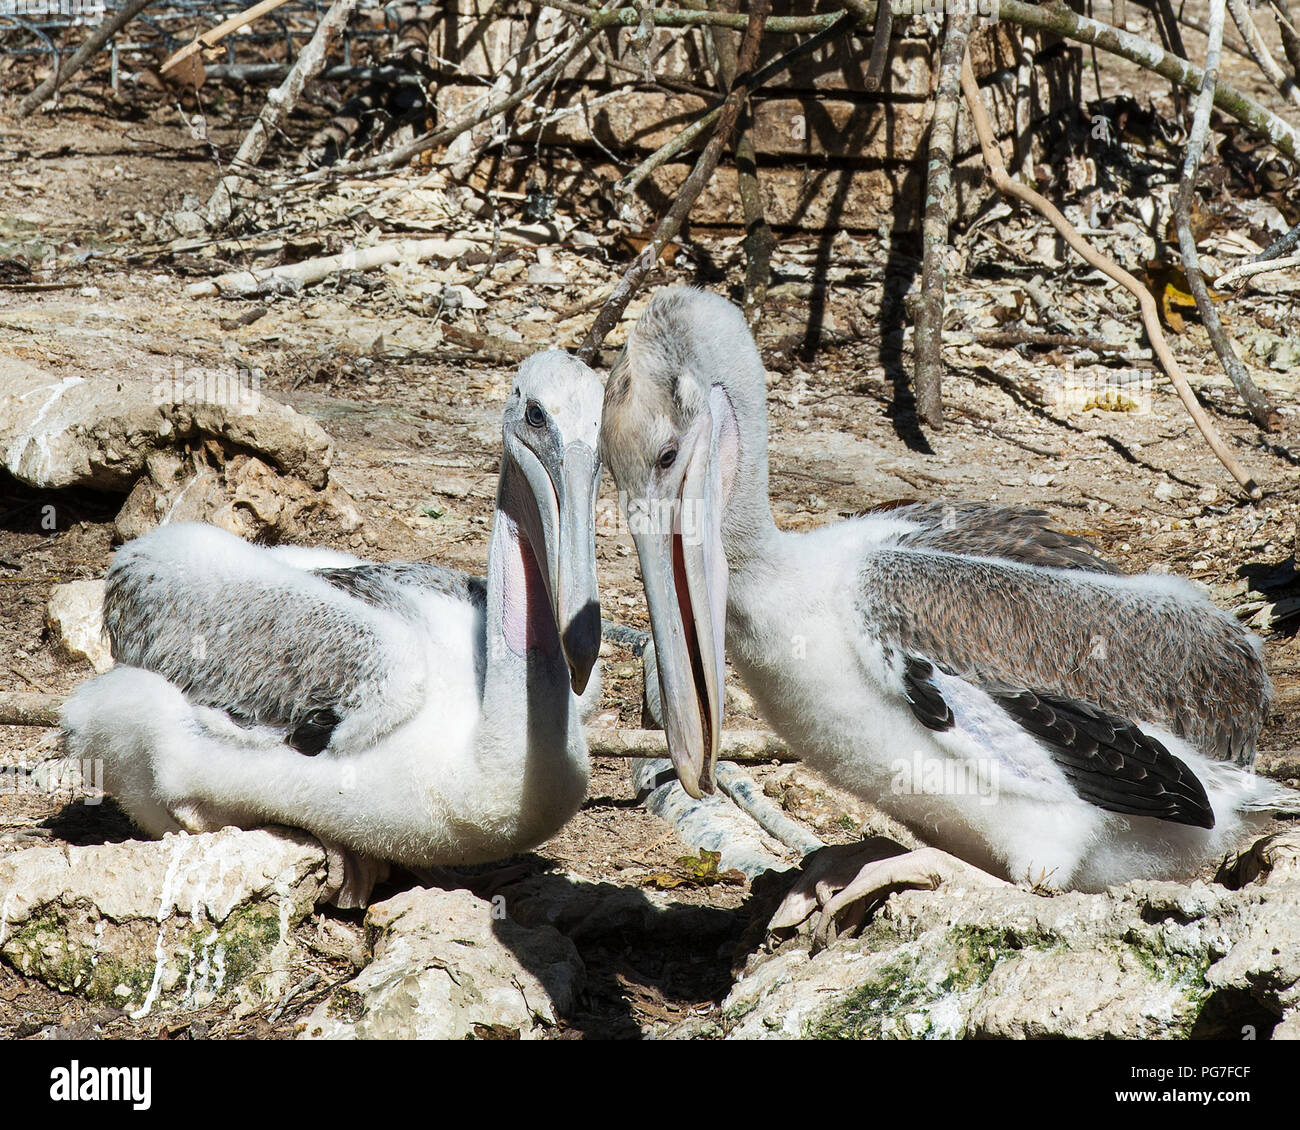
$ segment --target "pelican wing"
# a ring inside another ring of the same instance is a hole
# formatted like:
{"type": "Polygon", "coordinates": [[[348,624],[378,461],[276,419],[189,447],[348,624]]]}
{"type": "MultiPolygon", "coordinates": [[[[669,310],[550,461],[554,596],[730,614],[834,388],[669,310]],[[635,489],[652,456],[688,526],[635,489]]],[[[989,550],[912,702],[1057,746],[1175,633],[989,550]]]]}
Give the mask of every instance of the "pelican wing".
{"type": "Polygon", "coordinates": [[[991,557],[1026,564],[1115,574],[1120,571],[1096,554],[1096,548],[1086,538],[1064,531],[1043,510],[1000,506],[978,502],[923,502],[903,501],[874,508],[865,514],[889,513],[891,517],[908,521],[914,528],[895,538],[897,545],[938,550],[969,556],[991,557]]]}
{"type": "Polygon", "coordinates": [[[476,575],[430,563],[389,562],[385,563],[366,563],[354,566],[317,568],[312,571],[338,588],[374,606],[389,608],[400,612],[410,607],[408,590],[436,591],[453,598],[484,607],[486,602],[486,580],[476,575]]]}
{"type": "Polygon", "coordinates": [[[473,588],[434,566],[387,567],[363,565],[345,569],[305,570],[276,559],[272,554],[208,526],[167,527],[120,550],[107,579],[104,619],[116,661],[159,673],[198,705],[221,708],[239,723],[284,729],[288,742],[305,753],[319,753],[340,721],[365,714],[364,733],[381,734],[409,717],[419,702],[425,664],[418,616],[399,579],[425,579],[446,592],[473,588]]]}
{"type": "MultiPolygon", "coordinates": [[[[1167,576],[1110,577],[1095,573],[1050,569],[929,550],[885,548],[870,553],[861,574],[859,601],[864,625],[890,652],[930,663],[996,695],[1028,730],[1035,710],[1101,712],[1111,725],[1162,727],[1185,740],[1206,756],[1249,765],[1271,692],[1256,639],[1184,582],[1167,576]]],[[[925,712],[940,719],[936,702],[925,702],[925,712]]],[[[1088,727],[1071,722],[1076,733],[1088,727]]]]}

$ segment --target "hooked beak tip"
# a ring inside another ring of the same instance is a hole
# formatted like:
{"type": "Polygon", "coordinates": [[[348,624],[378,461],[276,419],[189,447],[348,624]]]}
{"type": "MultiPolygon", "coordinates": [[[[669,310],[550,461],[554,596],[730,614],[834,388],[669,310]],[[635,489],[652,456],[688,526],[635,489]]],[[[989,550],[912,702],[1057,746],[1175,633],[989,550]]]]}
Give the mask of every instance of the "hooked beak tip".
{"type": "Polygon", "coordinates": [[[601,635],[600,607],[597,602],[589,601],[571,620],[564,630],[562,636],[562,647],[570,673],[571,686],[575,694],[580,695],[585,691],[599,654],[601,635]]]}

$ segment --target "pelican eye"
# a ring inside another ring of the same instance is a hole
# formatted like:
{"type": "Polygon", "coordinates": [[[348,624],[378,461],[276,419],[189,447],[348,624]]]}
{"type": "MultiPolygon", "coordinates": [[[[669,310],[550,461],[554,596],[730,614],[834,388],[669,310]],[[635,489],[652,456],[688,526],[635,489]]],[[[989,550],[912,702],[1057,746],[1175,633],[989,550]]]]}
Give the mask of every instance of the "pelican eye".
{"type": "Polygon", "coordinates": [[[677,456],[678,450],[675,445],[669,445],[662,450],[657,461],[657,466],[661,469],[667,469],[673,466],[677,456]]]}
{"type": "Polygon", "coordinates": [[[525,412],[525,420],[531,427],[538,428],[543,428],[546,424],[546,414],[540,405],[535,401],[530,400],[527,404],[525,412]]]}

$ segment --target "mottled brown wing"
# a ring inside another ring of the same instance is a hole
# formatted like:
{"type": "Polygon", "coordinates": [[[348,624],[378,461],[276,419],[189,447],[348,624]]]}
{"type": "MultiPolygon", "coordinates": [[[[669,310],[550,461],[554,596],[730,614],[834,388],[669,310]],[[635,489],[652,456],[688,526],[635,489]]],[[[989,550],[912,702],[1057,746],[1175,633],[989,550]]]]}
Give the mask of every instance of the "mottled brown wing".
{"type": "Polygon", "coordinates": [[[1026,691],[1087,703],[1133,723],[1163,726],[1208,756],[1250,765],[1271,690],[1255,640],[1236,621],[1190,589],[1165,578],[1127,578],[1119,582],[1084,572],[1066,574],[929,550],[889,549],[872,552],[864,563],[859,591],[864,628],[894,650],[931,661],[944,670],[998,693],[1026,691]]]}

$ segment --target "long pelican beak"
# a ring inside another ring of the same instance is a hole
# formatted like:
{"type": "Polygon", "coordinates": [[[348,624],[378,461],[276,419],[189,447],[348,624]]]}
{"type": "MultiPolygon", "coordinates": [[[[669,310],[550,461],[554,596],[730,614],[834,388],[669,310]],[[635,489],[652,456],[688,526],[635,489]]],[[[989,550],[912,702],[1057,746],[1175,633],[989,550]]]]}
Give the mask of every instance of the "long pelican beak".
{"type": "Polygon", "coordinates": [[[595,527],[595,504],[601,468],[596,452],[585,443],[574,441],[567,445],[559,489],[559,511],[558,534],[554,539],[547,537],[552,606],[574,693],[580,695],[584,692],[597,659],[601,642],[601,620],[596,574],[595,527]]]}
{"type": "Polygon", "coordinates": [[[522,451],[520,463],[531,489],[540,530],[529,534],[575,694],[583,694],[598,656],[602,636],[596,574],[594,511],[600,468],[596,453],[588,444],[574,440],[561,452],[556,444],[541,459],[522,451]]]}
{"type": "Polygon", "coordinates": [[[714,769],[720,742],[725,674],[725,625],[728,572],[721,537],[723,494],[720,435],[725,419],[717,389],[707,410],[701,413],[681,443],[679,457],[686,461],[676,498],[647,498],[641,514],[629,514],[629,525],[638,552],[655,645],[664,726],[671,760],[684,790],[695,798],[714,791],[714,769]]]}

